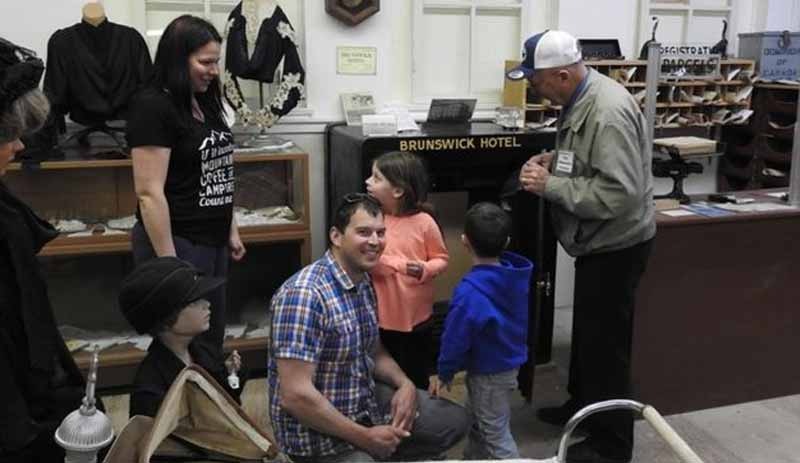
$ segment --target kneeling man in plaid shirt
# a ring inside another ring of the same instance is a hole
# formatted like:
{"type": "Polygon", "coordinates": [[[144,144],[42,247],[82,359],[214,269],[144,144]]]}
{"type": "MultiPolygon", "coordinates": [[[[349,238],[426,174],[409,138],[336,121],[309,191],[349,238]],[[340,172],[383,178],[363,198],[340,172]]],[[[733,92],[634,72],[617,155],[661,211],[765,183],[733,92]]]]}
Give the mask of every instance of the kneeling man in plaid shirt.
{"type": "Polygon", "coordinates": [[[325,255],[287,280],[276,293],[272,302],[272,326],[268,365],[270,393],[270,413],[275,435],[283,451],[297,463],[367,462],[385,459],[398,460],[435,459],[459,441],[468,429],[468,417],[463,407],[443,399],[432,399],[425,391],[417,390],[381,344],[378,334],[375,294],[368,273],[377,263],[385,244],[385,227],[379,202],[363,194],[351,194],[346,196],[335,212],[329,236],[331,245],[325,255]]]}

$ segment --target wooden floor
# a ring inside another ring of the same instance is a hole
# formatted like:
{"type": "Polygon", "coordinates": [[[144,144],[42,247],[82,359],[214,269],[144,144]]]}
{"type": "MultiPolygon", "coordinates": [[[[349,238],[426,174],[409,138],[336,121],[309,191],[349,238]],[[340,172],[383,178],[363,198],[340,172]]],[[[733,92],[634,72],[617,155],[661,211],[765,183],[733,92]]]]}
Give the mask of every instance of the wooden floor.
{"type": "MultiPolygon", "coordinates": [[[[667,420],[706,463],[800,463],[800,396],[789,396],[779,398],[668,416],[667,420]]],[[[540,407],[561,404],[567,397],[564,387],[566,383],[571,322],[571,309],[556,309],[554,332],[554,364],[537,370],[533,407],[520,399],[516,401],[512,421],[512,429],[523,457],[541,459],[548,458],[555,455],[561,430],[536,420],[533,410],[540,407]]],[[[681,463],[667,445],[646,422],[639,420],[635,426],[635,442],[633,463],[681,463]]]]}
{"type": "MultiPolygon", "coordinates": [[[[666,419],[699,455],[705,463],[800,463],[800,395],[773,399],[670,416],[666,419]]],[[[514,398],[512,422],[512,430],[523,458],[543,459],[554,457],[562,430],[536,420],[534,410],[538,407],[561,404],[567,396],[564,388],[568,366],[571,309],[557,309],[555,318],[553,363],[537,369],[533,404],[525,403],[519,395],[514,398]]],[[[681,463],[666,444],[644,421],[636,421],[634,463],[681,463]]],[[[266,384],[264,379],[248,381],[243,396],[245,410],[268,429],[266,384]]],[[[117,431],[123,426],[127,418],[127,396],[105,397],[105,403],[117,431]]],[[[464,398],[463,387],[455,387],[451,396],[458,401],[464,398]]],[[[462,452],[460,446],[448,452],[451,458],[458,458],[462,452]]]]}

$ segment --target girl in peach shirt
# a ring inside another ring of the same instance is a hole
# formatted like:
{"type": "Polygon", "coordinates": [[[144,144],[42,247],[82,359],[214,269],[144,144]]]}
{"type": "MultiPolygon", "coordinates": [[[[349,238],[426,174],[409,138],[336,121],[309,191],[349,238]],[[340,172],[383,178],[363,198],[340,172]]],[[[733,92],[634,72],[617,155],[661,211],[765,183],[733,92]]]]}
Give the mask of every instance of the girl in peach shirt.
{"type": "Polygon", "coordinates": [[[378,265],[372,273],[377,299],[381,341],[402,369],[418,388],[427,390],[433,361],[432,338],[433,278],[445,270],[448,262],[448,254],[440,228],[433,217],[431,206],[427,203],[428,179],[426,170],[420,158],[408,152],[388,152],[379,157],[373,162],[371,175],[366,181],[367,192],[381,203],[386,227],[386,246],[378,265]]]}

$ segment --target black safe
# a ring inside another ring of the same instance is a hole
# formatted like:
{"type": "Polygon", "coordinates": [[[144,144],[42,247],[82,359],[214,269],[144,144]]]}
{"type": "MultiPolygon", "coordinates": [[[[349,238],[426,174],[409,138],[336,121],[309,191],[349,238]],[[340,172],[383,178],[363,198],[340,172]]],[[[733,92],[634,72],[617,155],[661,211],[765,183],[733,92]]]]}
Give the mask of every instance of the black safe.
{"type": "MultiPolygon", "coordinates": [[[[410,151],[423,158],[428,169],[431,182],[431,192],[467,192],[469,205],[482,201],[489,201],[501,204],[510,212],[514,224],[512,240],[509,250],[525,256],[535,262],[535,275],[531,283],[529,308],[530,312],[529,347],[535,354],[536,363],[548,363],[551,357],[556,260],[556,241],[550,222],[549,206],[537,196],[518,189],[517,177],[522,164],[534,154],[554,148],[555,132],[509,131],[494,124],[473,122],[469,124],[425,124],[420,132],[387,137],[379,136],[364,137],[361,126],[330,125],[326,132],[326,182],[327,202],[326,215],[328,228],[332,212],[344,194],[365,191],[364,181],[370,175],[372,162],[377,156],[389,151],[410,151]]],[[[534,363],[529,360],[528,365],[520,371],[520,388],[525,396],[531,396],[534,363]]]]}

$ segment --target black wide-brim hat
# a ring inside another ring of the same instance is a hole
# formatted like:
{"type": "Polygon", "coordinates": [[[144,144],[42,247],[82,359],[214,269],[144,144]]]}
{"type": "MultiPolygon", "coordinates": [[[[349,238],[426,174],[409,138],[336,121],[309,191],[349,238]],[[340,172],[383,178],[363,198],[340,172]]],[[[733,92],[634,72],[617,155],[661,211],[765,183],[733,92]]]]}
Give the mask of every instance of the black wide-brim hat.
{"type": "Polygon", "coordinates": [[[183,308],[190,303],[204,297],[224,284],[225,278],[203,277],[201,272],[189,263],[175,257],[158,257],[148,261],[137,267],[123,280],[119,296],[119,302],[123,315],[139,334],[150,333],[158,324],[183,308]]]}
{"type": "Polygon", "coordinates": [[[6,39],[0,38],[0,114],[5,113],[14,101],[28,92],[37,88],[44,70],[44,65],[41,59],[37,58],[33,51],[14,44],[6,39]]]}

